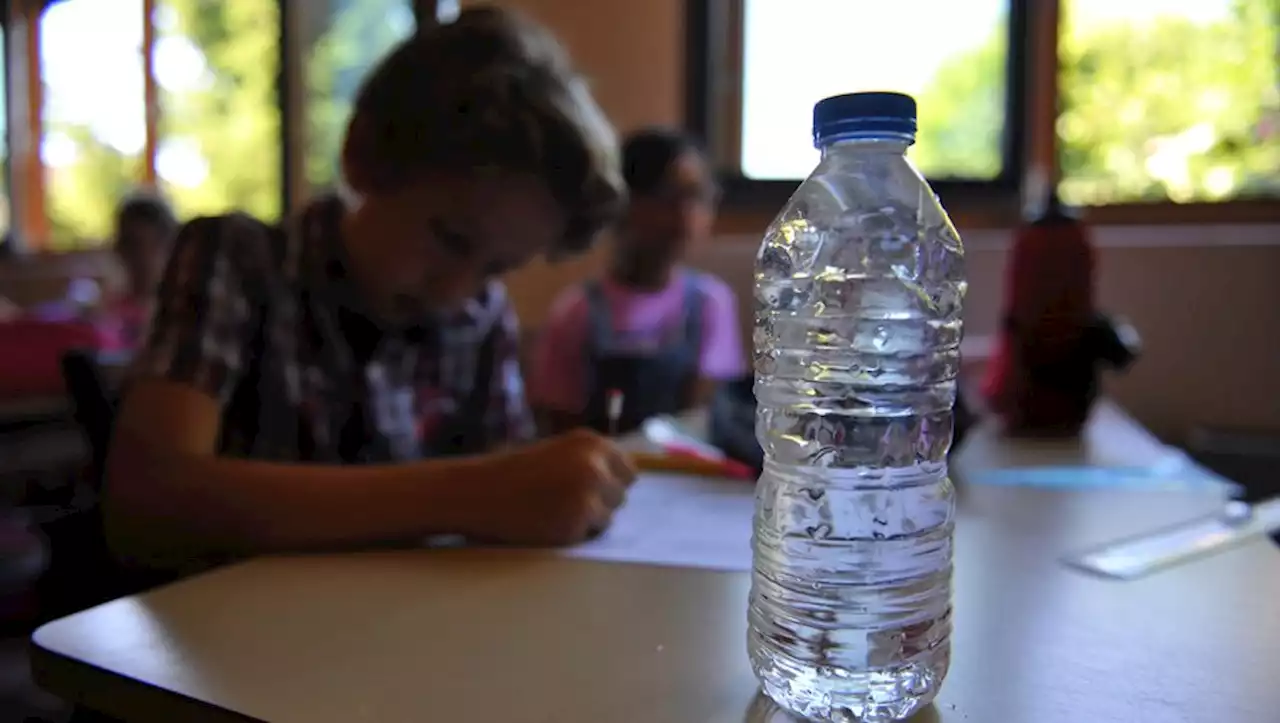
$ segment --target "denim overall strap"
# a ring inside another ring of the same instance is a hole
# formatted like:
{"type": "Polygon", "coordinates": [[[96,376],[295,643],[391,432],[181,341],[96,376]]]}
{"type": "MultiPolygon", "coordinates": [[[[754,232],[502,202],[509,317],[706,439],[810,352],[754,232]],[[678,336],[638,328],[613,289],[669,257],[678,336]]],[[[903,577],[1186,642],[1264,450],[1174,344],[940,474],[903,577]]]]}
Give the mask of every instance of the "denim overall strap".
{"type": "Polygon", "coordinates": [[[586,300],[588,353],[593,354],[605,353],[613,344],[614,336],[611,311],[601,283],[595,280],[586,282],[584,289],[584,295],[586,300]]]}
{"type": "Polygon", "coordinates": [[[692,382],[696,380],[701,349],[704,302],[697,277],[686,275],[682,281],[681,316],[664,330],[653,330],[661,336],[650,350],[625,348],[618,345],[607,303],[598,285],[589,286],[587,291],[590,340],[586,346],[588,375],[586,414],[588,424],[601,431],[629,431],[650,416],[677,413],[692,382]],[[615,425],[608,418],[608,396],[612,389],[624,394],[624,407],[615,425]]]}
{"type": "Polygon", "coordinates": [[[691,271],[684,274],[684,300],[683,305],[684,315],[684,327],[681,342],[684,353],[691,357],[695,365],[700,361],[704,328],[705,301],[700,286],[701,274],[691,271]]]}

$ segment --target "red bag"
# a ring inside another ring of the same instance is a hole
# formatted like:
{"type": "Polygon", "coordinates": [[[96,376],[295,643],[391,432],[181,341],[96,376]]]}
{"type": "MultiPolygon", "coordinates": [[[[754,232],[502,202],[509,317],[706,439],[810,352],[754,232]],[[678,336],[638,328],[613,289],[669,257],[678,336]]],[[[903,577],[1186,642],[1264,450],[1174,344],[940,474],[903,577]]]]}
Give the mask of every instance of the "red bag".
{"type": "Polygon", "coordinates": [[[1066,433],[1077,431],[1084,422],[1092,401],[1087,382],[1092,376],[1093,359],[1085,356],[1084,338],[1094,319],[1094,252],[1085,227],[1074,219],[1063,216],[1054,216],[1017,230],[1008,263],[1005,290],[1004,323],[983,389],[990,407],[1004,418],[1011,431],[1066,433]]]}
{"type": "Polygon", "coordinates": [[[87,321],[75,320],[44,320],[24,318],[0,323],[0,398],[12,399],[24,397],[60,395],[66,393],[59,366],[62,354],[73,349],[97,350],[111,347],[114,343],[109,334],[87,321]]]}

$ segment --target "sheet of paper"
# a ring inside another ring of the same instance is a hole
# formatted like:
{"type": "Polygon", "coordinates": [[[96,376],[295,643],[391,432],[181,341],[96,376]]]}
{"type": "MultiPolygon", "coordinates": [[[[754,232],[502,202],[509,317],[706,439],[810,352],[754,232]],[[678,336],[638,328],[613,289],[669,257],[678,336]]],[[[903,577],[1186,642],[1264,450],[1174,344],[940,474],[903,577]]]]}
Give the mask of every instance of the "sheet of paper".
{"type": "Polygon", "coordinates": [[[641,563],[732,571],[748,571],[751,565],[750,541],[755,487],[748,482],[673,475],[644,475],[633,487],[623,508],[619,509],[609,530],[599,538],[580,546],[566,550],[564,554],[577,558],[603,561],[641,563]]]}
{"type": "MultiPolygon", "coordinates": [[[[755,486],[748,482],[678,475],[645,474],[633,486],[625,506],[618,511],[610,529],[599,538],[563,552],[566,556],[601,561],[651,564],[733,571],[750,571],[751,561],[750,542],[755,486]]],[[[1150,468],[1097,468],[1077,467],[1016,468],[986,471],[971,483],[1065,487],[1102,487],[1125,488],[1199,487],[1218,483],[1210,474],[1191,468],[1168,469],[1150,468]]]]}

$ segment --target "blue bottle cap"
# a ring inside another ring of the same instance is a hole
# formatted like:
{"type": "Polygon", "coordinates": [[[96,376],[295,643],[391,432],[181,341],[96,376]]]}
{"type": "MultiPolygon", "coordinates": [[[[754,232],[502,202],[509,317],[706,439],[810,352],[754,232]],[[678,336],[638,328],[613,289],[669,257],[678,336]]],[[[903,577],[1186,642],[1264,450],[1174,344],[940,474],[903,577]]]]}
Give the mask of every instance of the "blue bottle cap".
{"type": "Polygon", "coordinates": [[[815,104],[813,114],[813,133],[815,147],[819,148],[831,142],[851,138],[888,136],[914,141],[917,128],[917,106],[914,98],[906,94],[891,92],[863,92],[828,97],[815,104]]]}

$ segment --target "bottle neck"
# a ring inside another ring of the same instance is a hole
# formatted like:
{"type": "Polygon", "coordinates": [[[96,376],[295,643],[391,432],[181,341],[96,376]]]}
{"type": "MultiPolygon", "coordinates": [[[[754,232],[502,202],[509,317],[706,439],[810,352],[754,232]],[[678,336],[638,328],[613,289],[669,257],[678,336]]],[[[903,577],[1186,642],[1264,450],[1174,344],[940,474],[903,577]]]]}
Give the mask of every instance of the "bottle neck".
{"type": "Polygon", "coordinates": [[[883,136],[862,136],[846,138],[837,138],[826,142],[821,145],[821,155],[824,160],[830,156],[851,153],[876,153],[904,155],[912,144],[914,139],[906,136],[892,135],[883,136]]]}

